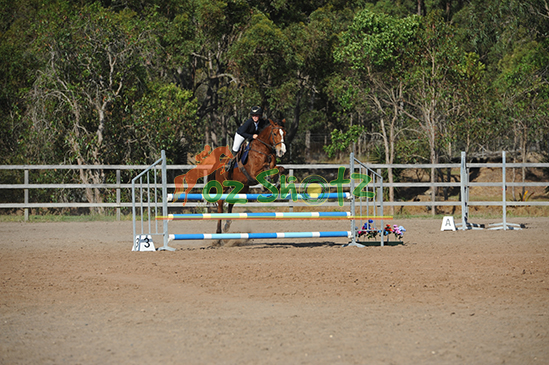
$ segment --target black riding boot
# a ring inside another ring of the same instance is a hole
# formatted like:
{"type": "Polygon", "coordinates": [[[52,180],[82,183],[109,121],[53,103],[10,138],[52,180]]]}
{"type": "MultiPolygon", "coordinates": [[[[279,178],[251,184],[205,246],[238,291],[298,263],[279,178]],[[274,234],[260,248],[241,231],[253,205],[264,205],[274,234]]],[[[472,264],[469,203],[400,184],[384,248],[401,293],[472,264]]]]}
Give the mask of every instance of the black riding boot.
{"type": "Polygon", "coordinates": [[[236,164],[236,160],[238,151],[232,151],[233,157],[228,163],[227,165],[226,171],[230,171],[234,168],[236,164]]]}
{"type": "Polygon", "coordinates": [[[236,158],[232,158],[232,159],[228,161],[225,167],[225,171],[230,172],[234,167],[236,163],[236,158]]]}

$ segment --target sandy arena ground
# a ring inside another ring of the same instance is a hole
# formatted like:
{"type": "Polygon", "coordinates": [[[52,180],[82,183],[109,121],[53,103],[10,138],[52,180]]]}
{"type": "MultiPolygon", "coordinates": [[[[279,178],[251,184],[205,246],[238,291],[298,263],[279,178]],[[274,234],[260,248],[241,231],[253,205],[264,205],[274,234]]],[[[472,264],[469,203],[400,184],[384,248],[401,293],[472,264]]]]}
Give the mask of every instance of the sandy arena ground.
{"type": "MultiPolygon", "coordinates": [[[[176,252],[132,252],[131,222],[31,223],[0,223],[0,364],[549,364],[549,218],[514,218],[507,221],[526,224],[527,230],[440,232],[441,220],[415,219],[393,221],[407,229],[403,245],[361,248],[340,246],[346,239],[246,242],[212,249],[206,242],[175,242],[176,252]]],[[[231,231],[252,231],[256,232],[314,230],[348,230],[347,221],[293,222],[234,221],[231,231]]],[[[173,222],[171,232],[184,233],[186,223],[190,232],[214,232],[215,222],[173,222]]],[[[494,219],[475,223],[496,223],[494,219]]]]}

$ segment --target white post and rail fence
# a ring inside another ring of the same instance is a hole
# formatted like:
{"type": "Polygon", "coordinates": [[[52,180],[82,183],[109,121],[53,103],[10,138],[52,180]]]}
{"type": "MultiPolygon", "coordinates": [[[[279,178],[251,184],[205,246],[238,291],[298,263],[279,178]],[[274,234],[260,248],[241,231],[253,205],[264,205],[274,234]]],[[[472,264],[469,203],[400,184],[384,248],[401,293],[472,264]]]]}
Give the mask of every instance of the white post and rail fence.
{"type": "MultiPolygon", "coordinates": [[[[131,194],[132,185],[131,181],[138,173],[149,169],[150,165],[0,165],[0,194],[3,198],[0,202],[0,209],[23,211],[25,221],[34,209],[93,208],[105,208],[115,212],[118,220],[122,214],[131,214],[132,207],[131,194]],[[33,177],[46,171],[53,173],[67,170],[102,170],[111,175],[111,182],[98,184],[64,183],[61,175],[58,182],[38,183],[32,181],[33,177]],[[78,201],[66,201],[60,202],[44,201],[44,193],[39,201],[33,201],[31,191],[36,190],[43,191],[47,189],[77,190],[92,189],[109,190],[111,198],[109,202],[90,202],[82,198],[78,201]],[[11,176],[19,176],[17,184],[1,176],[7,173],[11,176]]],[[[461,207],[463,228],[467,226],[469,217],[469,206],[502,206],[503,227],[506,223],[507,207],[532,206],[549,206],[549,198],[535,199],[510,200],[508,188],[517,188],[529,190],[533,187],[549,188],[549,181],[527,182],[518,181],[512,182],[506,181],[509,169],[538,169],[549,168],[549,163],[508,163],[503,152],[502,162],[492,163],[474,163],[466,162],[466,155],[462,153],[460,163],[422,164],[364,164],[370,169],[380,174],[388,168],[399,169],[446,169],[459,170],[459,175],[452,175],[455,181],[437,182],[415,181],[389,183],[383,181],[383,189],[394,188],[417,188],[431,191],[430,198],[422,201],[383,201],[384,207],[425,207],[434,214],[437,207],[461,207]],[[469,180],[471,170],[480,168],[501,169],[502,180],[487,182],[469,180]],[[502,191],[501,200],[479,200],[469,194],[472,187],[501,187],[502,191]],[[453,188],[461,190],[459,200],[444,200],[441,194],[437,194],[438,188],[453,188]]],[[[351,164],[284,164],[288,176],[325,175],[336,176],[339,168],[344,167],[349,171],[351,164]]],[[[166,189],[171,192],[175,191],[174,177],[186,173],[195,165],[166,165],[165,169],[169,175],[166,189]]],[[[270,206],[286,208],[292,211],[294,207],[305,206],[303,202],[284,201],[270,203],[270,206]]],[[[186,204],[185,208],[204,208],[209,205],[199,201],[191,201],[186,204]]],[[[200,192],[207,181],[195,185],[195,191],[200,192]]],[[[248,202],[247,207],[262,206],[261,202],[248,202]]],[[[180,202],[170,202],[167,207],[182,207],[180,202]]],[[[325,202],[324,207],[337,206],[339,202],[325,202]]],[[[147,182],[152,185],[161,190],[161,182],[147,182]]],[[[343,187],[349,192],[351,183],[343,187]]],[[[154,169],[161,171],[163,166],[155,166],[154,169]]]]}

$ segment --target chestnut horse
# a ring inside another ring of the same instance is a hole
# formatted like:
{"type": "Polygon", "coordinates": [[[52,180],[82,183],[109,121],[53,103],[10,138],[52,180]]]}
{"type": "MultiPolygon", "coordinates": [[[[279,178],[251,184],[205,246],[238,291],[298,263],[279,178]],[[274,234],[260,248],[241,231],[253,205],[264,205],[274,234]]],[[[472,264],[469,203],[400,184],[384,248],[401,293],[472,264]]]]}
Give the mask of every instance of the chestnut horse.
{"type": "MultiPolygon", "coordinates": [[[[222,186],[224,181],[228,180],[237,181],[245,185],[239,193],[248,193],[250,185],[255,185],[258,183],[256,179],[257,175],[264,171],[276,168],[276,157],[281,157],[286,153],[285,138],[286,132],[284,128],[285,119],[280,123],[275,123],[270,119],[266,126],[259,133],[257,139],[252,140],[246,164],[244,166],[239,160],[232,171],[228,172],[223,169],[216,170],[214,177],[222,186]]],[[[217,202],[217,213],[223,213],[223,199],[217,202]]],[[[223,221],[219,220],[217,227],[217,233],[222,233],[221,226],[223,221]]],[[[234,204],[228,203],[228,213],[232,212],[234,204]]],[[[224,228],[227,232],[232,221],[228,220],[224,228]]],[[[284,169],[282,167],[278,167],[280,175],[284,169]]],[[[223,187],[224,193],[228,191],[229,187],[223,187]]]]}

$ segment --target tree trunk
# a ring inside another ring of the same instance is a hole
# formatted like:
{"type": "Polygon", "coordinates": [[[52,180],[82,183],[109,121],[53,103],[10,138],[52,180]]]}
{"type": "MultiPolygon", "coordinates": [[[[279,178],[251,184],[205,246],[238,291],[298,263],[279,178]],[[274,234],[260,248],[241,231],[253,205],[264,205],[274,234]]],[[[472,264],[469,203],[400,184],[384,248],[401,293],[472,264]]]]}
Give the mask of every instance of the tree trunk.
{"type": "Polygon", "coordinates": [[[424,0],[418,0],[417,13],[420,16],[425,16],[426,14],[426,12],[424,0]]]}
{"type": "Polygon", "coordinates": [[[301,88],[296,95],[296,101],[295,101],[293,120],[291,124],[289,130],[288,128],[286,136],[287,144],[290,146],[294,138],[297,133],[299,126],[301,111],[301,105],[300,107],[302,97],[303,95],[303,88],[301,88]]]}
{"type": "Polygon", "coordinates": [[[305,140],[305,145],[306,149],[305,154],[308,161],[310,160],[311,148],[311,134],[310,130],[308,130],[306,131],[305,140]]]}

